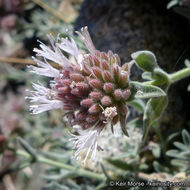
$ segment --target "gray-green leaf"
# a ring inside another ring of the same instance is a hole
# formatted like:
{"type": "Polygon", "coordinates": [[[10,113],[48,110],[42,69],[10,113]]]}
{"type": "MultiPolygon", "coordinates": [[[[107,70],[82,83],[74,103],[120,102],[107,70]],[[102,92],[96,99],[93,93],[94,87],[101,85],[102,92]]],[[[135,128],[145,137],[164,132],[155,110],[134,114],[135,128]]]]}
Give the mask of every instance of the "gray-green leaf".
{"type": "Polygon", "coordinates": [[[183,142],[186,144],[184,145],[190,146],[190,135],[187,130],[184,129],[182,132],[182,134],[183,142]]]}
{"type": "Polygon", "coordinates": [[[145,141],[150,127],[153,122],[154,121],[159,118],[165,109],[168,103],[168,98],[166,97],[161,97],[157,98],[154,98],[149,100],[147,103],[144,114],[143,119],[143,124],[144,130],[143,141],[145,141]]]}
{"type": "Polygon", "coordinates": [[[167,6],[167,9],[169,9],[173,7],[174,6],[178,5],[179,1],[180,0],[173,0],[169,2],[167,6]]]}
{"type": "Polygon", "coordinates": [[[160,88],[159,87],[148,84],[144,84],[139,82],[130,81],[132,82],[130,82],[131,90],[133,93],[134,94],[134,98],[151,98],[163,96],[166,96],[166,93],[160,88]]]}
{"type": "Polygon", "coordinates": [[[178,148],[182,150],[189,150],[189,148],[180,142],[174,142],[174,145],[178,148]]]}
{"type": "Polygon", "coordinates": [[[139,67],[145,71],[151,72],[155,69],[154,68],[158,66],[157,61],[155,56],[152,52],[148,51],[138,51],[136,52],[131,55],[132,59],[134,59],[136,63],[139,67]]]}

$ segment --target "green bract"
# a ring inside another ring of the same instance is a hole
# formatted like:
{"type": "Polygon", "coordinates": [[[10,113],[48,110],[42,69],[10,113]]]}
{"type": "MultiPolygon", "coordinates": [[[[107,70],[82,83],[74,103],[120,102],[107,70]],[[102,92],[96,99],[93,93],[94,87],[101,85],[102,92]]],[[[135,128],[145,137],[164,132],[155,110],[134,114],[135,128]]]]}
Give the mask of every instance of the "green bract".
{"type": "Polygon", "coordinates": [[[156,58],[154,54],[152,52],[148,51],[138,51],[136,52],[131,55],[132,59],[134,59],[137,65],[138,66],[145,71],[147,71],[152,72],[156,66],[157,67],[158,67],[156,58]]]}

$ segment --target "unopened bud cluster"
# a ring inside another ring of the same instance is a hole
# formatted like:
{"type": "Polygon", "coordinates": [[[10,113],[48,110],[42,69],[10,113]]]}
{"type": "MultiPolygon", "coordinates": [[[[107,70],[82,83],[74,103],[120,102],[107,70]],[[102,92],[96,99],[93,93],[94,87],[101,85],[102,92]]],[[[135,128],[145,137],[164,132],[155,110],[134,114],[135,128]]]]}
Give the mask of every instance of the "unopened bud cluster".
{"type": "Polygon", "coordinates": [[[95,125],[101,128],[105,126],[108,121],[115,125],[119,121],[121,117],[126,117],[127,112],[126,101],[130,97],[130,92],[128,84],[129,76],[129,71],[128,64],[126,64],[121,67],[119,58],[117,54],[114,55],[110,50],[108,53],[100,52],[96,51],[94,55],[86,55],[83,61],[83,67],[82,71],[79,64],[72,67],[67,67],[60,71],[60,77],[55,79],[56,85],[52,87],[57,93],[55,99],[63,101],[63,109],[68,111],[67,115],[72,126],[78,124],[84,129],[92,127],[95,125]],[[111,114],[106,114],[106,110],[110,110],[111,114]]]}
{"type": "Polygon", "coordinates": [[[113,126],[120,121],[121,125],[125,125],[127,113],[127,109],[126,102],[130,95],[129,80],[130,70],[131,64],[125,63],[122,67],[118,55],[108,51],[108,53],[100,52],[95,49],[88,32],[87,27],[81,29],[81,33],[77,32],[89,51],[89,54],[84,54],[80,53],[73,39],[60,39],[56,42],[51,36],[50,39],[52,49],[41,43],[41,50],[37,49],[33,50],[38,53],[36,55],[44,58],[44,62],[35,58],[34,59],[38,64],[39,67],[30,66],[34,73],[54,78],[51,82],[51,88],[46,88],[39,84],[33,84],[33,86],[36,91],[31,91],[32,95],[31,97],[26,97],[33,102],[37,102],[37,105],[31,105],[30,108],[34,114],[57,108],[61,108],[65,113],[71,126],[78,125],[82,128],[77,131],[79,135],[72,135],[72,139],[77,149],[75,156],[79,158],[83,152],[86,154],[85,161],[89,156],[94,160],[96,150],[100,148],[97,144],[98,137],[103,128],[107,125],[111,126],[113,131],[113,126]],[[75,57],[76,63],[71,62],[62,52],[63,51],[75,57]],[[49,64],[47,60],[53,61],[61,66],[60,70],[54,68],[49,64]]]}

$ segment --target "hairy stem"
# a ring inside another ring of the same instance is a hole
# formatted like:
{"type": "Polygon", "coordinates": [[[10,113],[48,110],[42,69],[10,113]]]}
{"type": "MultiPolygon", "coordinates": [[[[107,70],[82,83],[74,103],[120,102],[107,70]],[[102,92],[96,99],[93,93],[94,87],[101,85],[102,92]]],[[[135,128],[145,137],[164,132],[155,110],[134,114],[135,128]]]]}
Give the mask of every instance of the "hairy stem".
{"type": "Polygon", "coordinates": [[[169,75],[169,79],[171,83],[172,84],[180,80],[190,76],[190,67],[183,69],[174,73],[169,75]]]}
{"type": "MultiPolygon", "coordinates": [[[[65,164],[61,162],[52,160],[44,157],[40,155],[39,156],[38,154],[37,161],[41,163],[50,165],[60,168],[70,171],[76,172],[77,176],[81,176],[86,177],[100,181],[105,181],[106,179],[106,177],[100,174],[85,170],[85,169],[76,168],[72,166],[65,164]]],[[[16,153],[19,156],[26,157],[24,158],[30,159],[31,157],[31,155],[21,150],[17,150],[16,153]]]]}

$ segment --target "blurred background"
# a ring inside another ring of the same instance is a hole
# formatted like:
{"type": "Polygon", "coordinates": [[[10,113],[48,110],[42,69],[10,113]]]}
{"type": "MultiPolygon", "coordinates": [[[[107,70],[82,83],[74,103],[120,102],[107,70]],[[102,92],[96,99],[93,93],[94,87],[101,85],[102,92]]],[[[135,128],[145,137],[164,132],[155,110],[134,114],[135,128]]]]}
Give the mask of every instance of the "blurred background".
{"type": "MultiPolygon", "coordinates": [[[[47,79],[32,74],[27,70],[26,65],[36,64],[30,58],[34,55],[33,48],[39,46],[37,40],[47,43],[47,34],[51,33],[54,37],[60,34],[66,37],[68,33],[74,37],[80,47],[83,48],[82,43],[73,32],[87,25],[96,48],[102,51],[112,50],[114,53],[118,53],[123,63],[130,61],[130,54],[139,50],[150,50],[156,54],[160,67],[171,73],[185,67],[185,63],[189,65],[190,51],[189,35],[190,31],[190,0],[166,0],[156,1],[146,0],[142,1],[138,0],[35,0],[0,0],[0,163],[0,190],[33,190],[92,189],[111,189],[107,182],[83,177],[78,172],[69,172],[58,167],[40,164],[34,160],[18,156],[15,152],[23,148],[23,144],[18,142],[18,136],[31,148],[44,157],[76,167],[84,167],[71,158],[74,152],[72,145],[68,140],[68,131],[62,117],[62,112],[54,111],[33,116],[29,112],[29,103],[25,101],[26,89],[31,89],[31,83],[40,80],[47,84],[47,79]]],[[[189,185],[190,159],[189,149],[190,145],[190,122],[189,118],[190,110],[188,86],[190,82],[188,78],[171,87],[169,91],[169,105],[162,117],[151,130],[148,141],[144,147],[139,150],[142,133],[142,118],[144,106],[144,102],[140,102],[141,108],[137,110],[131,108],[131,112],[127,126],[129,130],[130,138],[125,138],[119,130],[114,136],[109,132],[102,135],[102,140],[104,151],[98,154],[96,164],[84,166],[86,169],[105,176],[108,182],[110,179],[137,180],[160,180],[165,179],[169,180],[186,181],[189,185]],[[161,126],[158,131],[157,125],[161,126]],[[176,157],[179,153],[182,156],[176,157]]],[[[132,74],[132,80],[142,80],[140,69],[133,67],[132,74]]]]}

